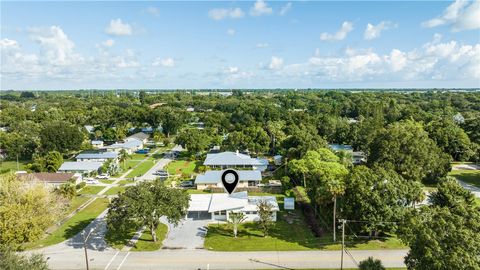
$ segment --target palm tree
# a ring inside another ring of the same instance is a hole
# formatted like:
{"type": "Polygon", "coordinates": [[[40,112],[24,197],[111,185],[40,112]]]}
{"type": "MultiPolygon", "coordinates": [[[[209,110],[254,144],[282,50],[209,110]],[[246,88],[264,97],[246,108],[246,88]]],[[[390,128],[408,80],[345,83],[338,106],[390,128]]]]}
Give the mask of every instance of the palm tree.
{"type": "Polygon", "coordinates": [[[234,237],[237,238],[238,225],[244,221],[245,221],[246,218],[243,212],[230,212],[229,214],[229,218],[228,222],[233,225],[233,229],[234,237]]]}
{"type": "Polygon", "coordinates": [[[125,166],[125,161],[130,157],[128,153],[125,149],[121,149],[119,153],[119,160],[123,165],[124,168],[125,166]]]}

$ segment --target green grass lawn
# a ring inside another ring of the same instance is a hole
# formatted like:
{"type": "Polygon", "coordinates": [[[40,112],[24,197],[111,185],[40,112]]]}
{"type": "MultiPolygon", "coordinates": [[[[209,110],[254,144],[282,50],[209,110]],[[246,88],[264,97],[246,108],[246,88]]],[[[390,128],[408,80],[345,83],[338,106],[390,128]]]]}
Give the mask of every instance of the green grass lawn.
{"type": "Polygon", "coordinates": [[[107,184],[111,184],[116,180],[107,180],[103,179],[98,181],[102,182],[101,183],[107,184]]]}
{"type": "Polygon", "coordinates": [[[80,196],[76,196],[70,201],[69,206],[67,212],[67,214],[69,214],[75,210],[80,206],[90,199],[89,197],[80,196]]]}
{"type": "MultiPolygon", "coordinates": [[[[17,162],[15,161],[0,161],[0,174],[6,173],[12,171],[17,171],[17,162]]],[[[21,170],[25,170],[27,164],[33,162],[30,160],[19,160],[18,169],[21,170]]]]}
{"type": "Polygon", "coordinates": [[[477,187],[480,187],[480,170],[452,170],[448,175],[453,176],[462,181],[473,185],[477,187]]]}
{"type": "Polygon", "coordinates": [[[85,186],[85,187],[81,189],[78,193],[78,194],[87,195],[92,195],[96,194],[105,188],[104,186],[85,186]]]}
{"type": "Polygon", "coordinates": [[[152,251],[160,249],[162,243],[165,238],[168,231],[168,228],[166,224],[160,223],[160,224],[156,231],[157,239],[157,243],[153,242],[152,237],[149,231],[144,231],[144,232],[141,236],[138,241],[131,250],[132,251],[152,251]]]}
{"type": "Polygon", "coordinates": [[[143,175],[144,174],[154,165],[154,162],[151,160],[147,160],[141,163],[136,167],[125,177],[130,178],[131,178],[143,175]]]}
{"type": "Polygon", "coordinates": [[[201,165],[201,162],[199,161],[178,160],[176,160],[169,163],[166,168],[169,174],[173,175],[180,174],[186,174],[190,175],[196,170],[197,166],[201,165]]]}
{"type": "Polygon", "coordinates": [[[188,189],[187,192],[189,194],[210,194],[211,192],[207,190],[202,190],[192,189],[188,189]]]}
{"type": "Polygon", "coordinates": [[[104,195],[116,195],[120,192],[124,192],[126,188],[127,187],[121,186],[115,186],[117,187],[112,187],[105,192],[104,195]]]}
{"type": "Polygon", "coordinates": [[[131,184],[135,182],[132,180],[119,180],[121,181],[117,182],[117,184],[122,185],[131,184]]]}
{"type": "Polygon", "coordinates": [[[54,231],[53,233],[42,239],[34,243],[27,244],[26,247],[29,248],[38,248],[55,244],[62,242],[72,237],[81,231],[89,224],[108,207],[109,200],[105,198],[99,198],[94,201],[89,205],[85,208],[77,213],[71,218],[54,231]]]}
{"type": "MultiPolygon", "coordinates": [[[[131,251],[152,251],[160,249],[162,242],[165,238],[168,231],[168,227],[165,224],[161,223],[156,231],[157,239],[156,243],[153,242],[150,234],[147,230],[143,233],[134,247],[132,247],[131,251]]],[[[113,231],[108,231],[106,234],[105,239],[109,245],[116,249],[122,249],[132,238],[137,230],[132,229],[127,232],[113,231]]]]}

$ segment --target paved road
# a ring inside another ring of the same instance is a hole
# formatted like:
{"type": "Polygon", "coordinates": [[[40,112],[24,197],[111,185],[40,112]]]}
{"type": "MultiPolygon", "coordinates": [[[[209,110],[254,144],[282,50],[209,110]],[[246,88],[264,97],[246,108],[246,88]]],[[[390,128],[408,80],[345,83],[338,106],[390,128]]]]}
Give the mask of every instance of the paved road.
{"type": "Polygon", "coordinates": [[[467,183],[459,180],[457,178],[457,180],[462,187],[466,189],[471,191],[475,196],[475,197],[480,198],[480,188],[477,187],[467,183]]]}
{"type": "MultiPolygon", "coordinates": [[[[89,251],[89,259],[90,269],[98,269],[151,270],[155,269],[162,270],[183,269],[235,269],[288,269],[311,268],[340,268],[341,251],[288,251],[276,252],[272,251],[264,252],[215,252],[204,250],[188,250],[184,249],[174,250],[163,250],[148,252],[120,252],[109,249],[101,251],[89,251]]],[[[49,258],[48,262],[51,269],[85,269],[85,259],[82,249],[65,249],[54,251],[45,250],[44,254],[49,258]]],[[[351,250],[350,253],[357,262],[371,256],[381,259],[385,267],[405,267],[403,259],[407,252],[406,250],[351,250]]],[[[344,255],[344,268],[353,268],[357,266],[349,256],[344,255]]]]}
{"type": "MultiPolygon", "coordinates": [[[[161,159],[148,171],[142,176],[137,179],[140,180],[153,180],[157,178],[157,176],[153,174],[158,170],[160,170],[162,169],[169,163],[173,160],[174,160],[174,158],[169,156],[165,156],[165,157],[161,159]]],[[[170,150],[172,151],[181,151],[184,149],[179,145],[177,145],[170,150]]]]}

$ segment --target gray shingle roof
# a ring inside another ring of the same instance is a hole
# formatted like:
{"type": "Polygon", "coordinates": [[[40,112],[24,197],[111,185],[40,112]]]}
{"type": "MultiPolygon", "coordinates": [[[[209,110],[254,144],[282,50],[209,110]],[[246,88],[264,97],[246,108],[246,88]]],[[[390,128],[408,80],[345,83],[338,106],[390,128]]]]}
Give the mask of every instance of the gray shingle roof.
{"type": "Polygon", "coordinates": [[[82,153],[76,156],[76,159],[114,159],[118,157],[118,153],[114,152],[101,152],[97,153],[82,153]]]}
{"type": "Polygon", "coordinates": [[[249,156],[249,155],[227,151],[227,152],[207,154],[207,156],[203,164],[209,166],[215,165],[219,165],[234,166],[243,165],[258,166],[263,164],[257,160],[249,156]]]}
{"type": "Polygon", "coordinates": [[[103,164],[102,162],[84,161],[79,161],[77,162],[64,162],[58,170],[59,171],[89,171],[98,170],[103,164]]]}
{"type": "MultiPolygon", "coordinates": [[[[204,174],[198,175],[195,180],[196,185],[197,184],[213,184],[220,183],[221,181],[221,176],[223,172],[224,171],[208,171],[204,174]]],[[[239,181],[261,181],[262,179],[260,171],[254,170],[237,170],[237,172],[239,176],[239,181]]]]}

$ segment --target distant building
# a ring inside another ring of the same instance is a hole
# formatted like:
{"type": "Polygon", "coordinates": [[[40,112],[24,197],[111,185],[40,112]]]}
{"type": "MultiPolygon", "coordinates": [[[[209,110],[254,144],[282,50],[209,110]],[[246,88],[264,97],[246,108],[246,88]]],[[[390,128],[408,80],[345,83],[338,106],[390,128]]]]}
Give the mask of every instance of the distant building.
{"type": "Polygon", "coordinates": [[[80,153],[80,154],[76,156],[76,160],[79,161],[89,161],[104,162],[108,160],[110,160],[117,161],[118,155],[118,153],[114,152],[104,151],[106,152],[84,153],[80,153]]]}
{"type": "Polygon", "coordinates": [[[93,172],[98,172],[101,167],[102,167],[103,163],[104,162],[84,161],[77,161],[75,162],[64,162],[58,170],[60,172],[68,172],[86,174],[93,172]]]}
{"type": "Polygon", "coordinates": [[[234,193],[230,195],[225,193],[203,194],[191,194],[187,217],[187,218],[208,220],[225,221],[229,219],[230,212],[240,212],[244,213],[247,222],[250,221],[259,221],[258,208],[258,202],[265,201],[272,206],[272,220],[277,221],[277,213],[279,209],[275,196],[249,196],[246,191],[243,192],[234,193]]]}
{"type": "Polygon", "coordinates": [[[75,184],[81,183],[82,178],[80,174],[68,173],[53,173],[43,172],[41,173],[18,173],[16,176],[25,181],[35,181],[43,184],[47,186],[56,187],[70,181],[75,184]]]}
{"type": "Polygon", "coordinates": [[[148,141],[149,135],[143,132],[139,132],[134,134],[130,136],[129,136],[124,140],[127,141],[131,141],[133,139],[141,141],[144,144],[148,141]]]}
{"type": "Polygon", "coordinates": [[[352,162],[354,165],[358,165],[363,164],[367,162],[367,159],[365,153],[361,151],[356,151],[358,152],[352,152],[352,162]]]}
{"type": "MultiPolygon", "coordinates": [[[[223,171],[215,170],[211,170],[213,171],[208,171],[203,174],[197,175],[195,182],[198,190],[202,190],[213,187],[223,187],[222,183],[221,178],[223,171]]],[[[237,185],[237,187],[245,188],[258,186],[262,179],[261,172],[257,170],[239,170],[237,171],[239,178],[239,182],[237,185]]]]}
{"type": "Polygon", "coordinates": [[[107,150],[108,151],[120,152],[123,148],[128,154],[132,154],[136,151],[143,148],[144,144],[142,141],[135,139],[131,139],[128,141],[126,141],[122,143],[116,143],[105,147],[103,148],[107,150]]]}
{"type": "Polygon", "coordinates": [[[268,161],[263,159],[251,158],[250,155],[244,154],[238,152],[228,152],[215,153],[208,153],[204,162],[204,165],[213,168],[225,169],[228,168],[245,168],[262,171],[266,170],[268,165],[268,161]]]}
{"type": "Polygon", "coordinates": [[[102,148],[104,144],[105,143],[101,140],[91,140],[91,143],[92,147],[97,148],[102,148]]]}
{"type": "Polygon", "coordinates": [[[85,125],[84,127],[87,131],[87,132],[91,134],[92,133],[93,133],[95,129],[94,126],[89,125],[85,125]]]}

